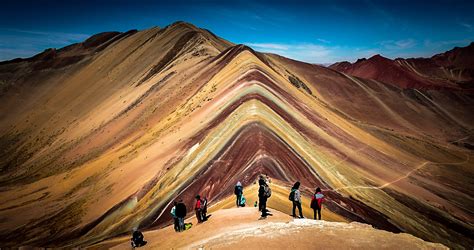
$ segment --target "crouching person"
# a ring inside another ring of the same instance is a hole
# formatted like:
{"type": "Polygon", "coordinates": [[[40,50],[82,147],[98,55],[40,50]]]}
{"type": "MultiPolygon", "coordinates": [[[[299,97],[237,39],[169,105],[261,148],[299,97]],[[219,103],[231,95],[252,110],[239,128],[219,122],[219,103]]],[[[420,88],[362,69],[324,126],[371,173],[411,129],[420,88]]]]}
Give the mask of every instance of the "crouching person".
{"type": "Polygon", "coordinates": [[[144,241],[144,237],[142,233],[135,228],[134,227],[131,240],[131,244],[132,248],[139,247],[143,246],[147,244],[147,241],[144,241]]]}

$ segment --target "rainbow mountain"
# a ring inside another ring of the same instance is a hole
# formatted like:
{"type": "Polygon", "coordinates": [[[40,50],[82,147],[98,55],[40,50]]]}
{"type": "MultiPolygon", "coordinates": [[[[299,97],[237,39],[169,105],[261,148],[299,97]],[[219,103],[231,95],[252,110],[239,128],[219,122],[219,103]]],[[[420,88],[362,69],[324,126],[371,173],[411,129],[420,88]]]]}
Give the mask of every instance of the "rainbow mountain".
{"type": "Polygon", "coordinates": [[[327,216],[337,221],[359,221],[390,232],[406,232],[426,240],[457,248],[474,245],[474,187],[473,116],[474,92],[468,89],[440,88],[432,89],[404,88],[374,79],[362,78],[329,68],[297,61],[273,54],[257,52],[244,45],[236,45],[190,23],[178,22],[165,27],[136,31],[99,33],[82,42],[59,49],[49,49],[31,58],[0,62],[0,238],[5,246],[77,247],[90,245],[129,232],[133,228],[159,228],[171,223],[169,211],[174,200],[183,199],[191,210],[195,194],[206,196],[212,206],[232,195],[235,183],[240,180],[246,187],[252,185],[259,175],[269,175],[276,193],[270,200],[270,205],[283,211],[291,206],[285,193],[296,180],[301,182],[303,195],[308,198],[319,185],[326,195],[325,211],[327,216]]]}

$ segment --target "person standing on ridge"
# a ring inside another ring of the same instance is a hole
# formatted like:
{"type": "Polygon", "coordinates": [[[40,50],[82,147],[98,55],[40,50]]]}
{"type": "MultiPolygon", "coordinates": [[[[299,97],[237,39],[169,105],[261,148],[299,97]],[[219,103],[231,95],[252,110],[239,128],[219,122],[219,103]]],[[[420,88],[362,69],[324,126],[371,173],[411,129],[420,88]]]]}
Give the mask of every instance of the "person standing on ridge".
{"type": "Polygon", "coordinates": [[[196,195],[196,201],[194,209],[195,211],[196,217],[198,221],[198,223],[202,223],[203,222],[202,217],[202,211],[200,195],[196,195]]]}
{"type": "Polygon", "coordinates": [[[183,204],[183,200],[180,200],[176,205],[176,211],[175,209],[176,216],[178,219],[178,231],[180,232],[185,230],[185,226],[184,219],[186,215],[187,211],[187,209],[184,203],[183,204]]]}
{"type": "Polygon", "coordinates": [[[178,218],[176,214],[176,208],[177,202],[175,201],[170,213],[171,213],[172,216],[174,221],[174,228],[177,233],[179,230],[179,222],[178,218]]]}
{"type": "Polygon", "coordinates": [[[301,200],[301,195],[299,190],[300,184],[300,182],[296,182],[293,186],[290,193],[289,198],[289,200],[291,200],[293,204],[292,215],[294,217],[296,217],[296,207],[298,208],[299,212],[299,218],[304,218],[302,213],[301,200]]]}
{"type": "MultiPolygon", "coordinates": [[[[264,179],[263,175],[259,175],[258,181],[257,181],[260,187],[260,182],[262,181],[266,183],[265,179],[264,179]]],[[[262,211],[262,203],[259,202],[258,205],[259,211],[262,211]]],[[[259,190],[259,195],[260,193],[260,188],[259,190]]],[[[260,195],[259,198],[260,200],[260,195]]]]}
{"type": "Polygon", "coordinates": [[[271,191],[270,187],[266,184],[265,180],[262,178],[263,179],[259,179],[259,188],[258,193],[260,208],[262,213],[261,215],[261,219],[265,219],[267,216],[272,214],[269,214],[267,208],[266,209],[266,204],[268,199],[271,195],[271,191]]]}
{"type": "Polygon", "coordinates": [[[235,196],[236,194],[236,203],[237,207],[240,207],[241,205],[241,201],[243,193],[243,189],[242,185],[240,181],[238,181],[236,185],[234,191],[235,196]]]}
{"type": "Polygon", "coordinates": [[[313,209],[314,213],[314,218],[316,221],[316,214],[318,214],[318,220],[321,220],[321,212],[322,204],[324,197],[325,196],[321,193],[321,189],[318,187],[315,192],[315,193],[312,198],[311,203],[311,208],[313,209]]]}

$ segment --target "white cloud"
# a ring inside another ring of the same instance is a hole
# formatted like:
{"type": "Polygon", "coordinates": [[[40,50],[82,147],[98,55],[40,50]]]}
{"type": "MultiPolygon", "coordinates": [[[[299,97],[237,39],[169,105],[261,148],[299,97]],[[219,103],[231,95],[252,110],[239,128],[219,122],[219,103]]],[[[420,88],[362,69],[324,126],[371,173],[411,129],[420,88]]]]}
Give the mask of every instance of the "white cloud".
{"type": "Polygon", "coordinates": [[[271,43],[267,42],[259,43],[244,43],[258,51],[272,53],[287,57],[293,59],[310,63],[324,64],[345,61],[354,62],[358,59],[363,58],[369,58],[377,54],[380,54],[385,57],[393,59],[397,58],[426,57],[430,57],[434,55],[451,49],[456,46],[467,46],[474,40],[471,38],[456,40],[440,40],[436,41],[428,40],[421,41],[411,38],[395,40],[389,40],[373,43],[372,46],[365,46],[359,47],[348,45],[341,45],[333,44],[328,41],[324,43],[326,40],[319,38],[317,43],[271,43]]]}
{"type": "Polygon", "coordinates": [[[389,50],[404,50],[412,48],[417,44],[415,40],[413,39],[405,39],[401,40],[389,40],[383,41],[378,44],[382,45],[385,48],[389,50]]]}
{"type": "Polygon", "coordinates": [[[259,51],[264,52],[278,54],[290,58],[302,61],[311,62],[327,62],[327,58],[332,52],[330,47],[324,46],[316,44],[308,43],[286,44],[280,43],[243,43],[259,51]]]}
{"type": "Polygon", "coordinates": [[[74,43],[83,41],[91,35],[86,34],[70,33],[25,30],[15,29],[1,29],[2,31],[0,35],[0,60],[7,60],[19,57],[30,57],[48,48],[54,47],[57,48],[63,47],[74,43]]]}
{"type": "Polygon", "coordinates": [[[332,42],[329,41],[321,38],[317,38],[317,40],[323,43],[324,43],[328,44],[332,42]]]}
{"type": "Polygon", "coordinates": [[[33,55],[38,53],[39,52],[35,50],[25,49],[21,49],[15,48],[17,49],[9,48],[2,48],[0,45],[0,61],[8,60],[21,57],[29,57],[33,55]]]}
{"type": "Polygon", "coordinates": [[[57,44],[69,45],[69,44],[87,39],[90,35],[86,34],[57,32],[41,31],[24,30],[16,29],[1,29],[8,32],[12,34],[11,36],[14,36],[25,39],[36,40],[43,42],[50,42],[52,41],[57,44]]]}
{"type": "Polygon", "coordinates": [[[369,57],[375,54],[379,53],[379,51],[374,49],[333,46],[310,43],[243,43],[258,51],[277,54],[283,56],[293,59],[310,63],[327,64],[345,60],[354,61],[362,57],[369,57]]]}
{"type": "Polygon", "coordinates": [[[376,54],[381,54],[386,57],[393,58],[410,55],[413,53],[413,48],[417,47],[417,41],[413,39],[403,39],[401,40],[388,40],[376,43],[378,46],[370,47],[359,47],[332,45],[328,43],[323,44],[309,43],[243,43],[259,51],[276,54],[301,61],[322,64],[333,63],[341,61],[347,61],[354,62],[358,59],[371,57],[376,54]]]}
{"type": "Polygon", "coordinates": [[[387,40],[373,44],[369,48],[368,46],[358,47],[346,45],[340,45],[325,43],[274,43],[270,42],[256,43],[252,42],[244,43],[258,51],[277,54],[286,57],[304,62],[320,64],[328,64],[343,61],[355,62],[359,58],[369,58],[376,54],[380,54],[385,57],[393,59],[401,57],[403,58],[418,57],[430,57],[437,53],[443,52],[451,49],[455,46],[466,46],[473,40],[471,39],[434,41],[428,40],[421,42],[411,38],[396,40],[387,40]]]}
{"type": "Polygon", "coordinates": [[[460,25],[466,28],[468,29],[466,30],[472,31],[473,27],[471,24],[463,22],[459,23],[460,25]]]}
{"type": "Polygon", "coordinates": [[[468,39],[463,39],[461,40],[445,40],[437,41],[425,40],[424,42],[424,46],[431,49],[437,49],[445,47],[461,46],[465,46],[469,44],[472,41],[468,39]]]}
{"type": "Polygon", "coordinates": [[[288,50],[289,46],[284,44],[272,43],[245,43],[246,45],[260,49],[269,50],[269,49],[274,50],[288,50]]]}

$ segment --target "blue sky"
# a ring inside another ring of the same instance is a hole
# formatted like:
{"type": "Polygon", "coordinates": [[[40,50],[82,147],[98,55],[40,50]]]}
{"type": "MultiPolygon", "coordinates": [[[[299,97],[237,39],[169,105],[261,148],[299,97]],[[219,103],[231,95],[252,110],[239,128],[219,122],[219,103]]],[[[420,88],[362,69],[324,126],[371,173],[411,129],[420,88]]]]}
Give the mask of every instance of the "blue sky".
{"type": "Polygon", "coordinates": [[[474,40],[474,1],[377,1],[373,0],[357,1],[277,1],[220,1],[188,2],[175,0],[166,2],[152,1],[122,1],[118,0],[100,1],[12,1],[2,1],[0,9],[0,60],[6,60],[18,57],[28,57],[51,47],[59,48],[75,42],[81,41],[93,34],[105,31],[126,31],[132,29],[145,29],[155,26],[163,27],[177,20],[182,20],[210,30],[220,36],[235,43],[244,43],[259,51],[276,53],[299,60],[315,63],[331,63],[344,60],[353,61],[359,58],[380,54],[389,58],[404,57],[427,57],[451,49],[456,46],[466,46],[474,40]]]}

